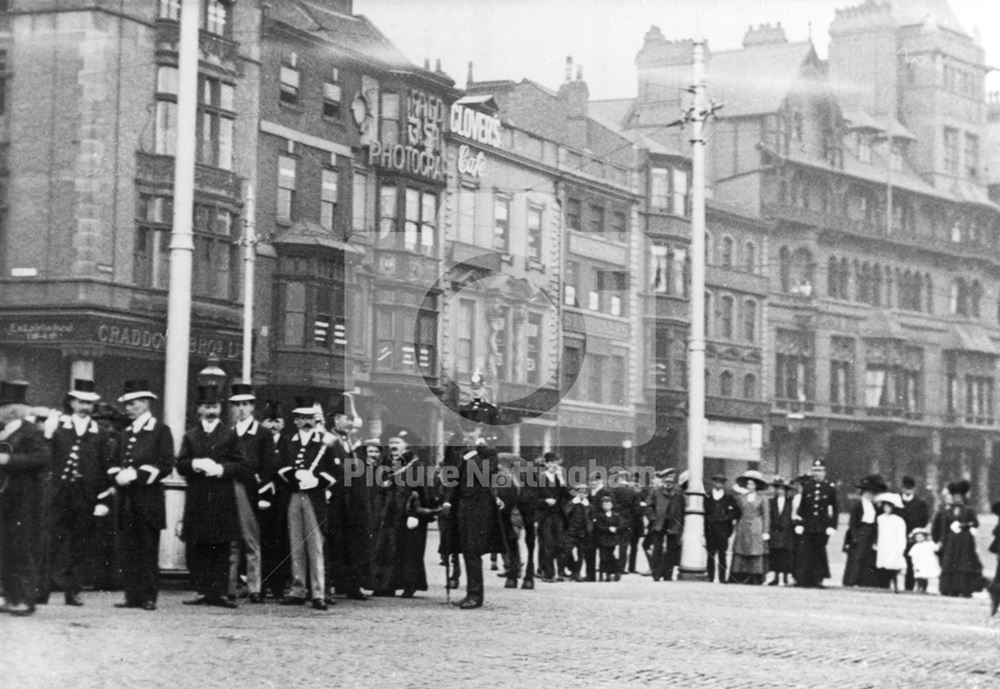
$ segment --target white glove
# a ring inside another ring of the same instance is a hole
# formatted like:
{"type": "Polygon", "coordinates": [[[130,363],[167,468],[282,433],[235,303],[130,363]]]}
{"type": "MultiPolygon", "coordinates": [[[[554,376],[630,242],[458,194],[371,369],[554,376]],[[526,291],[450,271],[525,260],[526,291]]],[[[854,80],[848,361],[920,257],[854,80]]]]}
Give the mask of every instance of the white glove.
{"type": "Polygon", "coordinates": [[[958,534],[961,532],[961,527],[959,521],[953,521],[950,525],[950,529],[953,533],[958,534]]]}
{"type": "Polygon", "coordinates": [[[794,527],[794,530],[795,534],[800,535],[804,534],[804,528],[802,525],[798,525],[794,527]]]}
{"type": "Polygon", "coordinates": [[[257,504],[259,510],[267,510],[271,505],[270,501],[264,500],[259,500],[257,504]]]}
{"type": "Polygon", "coordinates": [[[836,533],[836,529],[832,527],[828,527],[826,530],[826,535],[831,537],[835,535],[836,533]]]}
{"type": "Polygon", "coordinates": [[[616,533],[617,531],[617,527],[611,526],[609,529],[610,533],[616,533]]]}
{"type": "Polygon", "coordinates": [[[497,497],[495,499],[497,507],[499,510],[503,510],[505,506],[505,504],[501,498],[497,497]]]}
{"type": "Polygon", "coordinates": [[[310,471],[303,469],[295,471],[295,477],[300,489],[305,490],[309,490],[316,487],[319,483],[318,479],[310,471]]]}
{"type": "Polygon", "coordinates": [[[209,459],[211,463],[210,465],[206,467],[205,472],[206,476],[213,477],[220,477],[224,474],[224,469],[222,465],[209,459]]]}
{"type": "Polygon", "coordinates": [[[556,504],[556,500],[552,498],[545,498],[545,503],[550,506],[554,506],[556,504]]]}
{"type": "Polygon", "coordinates": [[[104,517],[108,515],[110,511],[108,506],[100,503],[95,505],[93,512],[93,517],[104,517]]]}
{"type": "Polygon", "coordinates": [[[419,524],[419,519],[414,516],[409,516],[406,521],[406,525],[407,529],[412,530],[416,529],[419,524]]]}
{"type": "Polygon", "coordinates": [[[135,469],[131,467],[128,467],[118,472],[115,476],[115,480],[118,485],[123,486],[129,485],[137,479],[137,473],[135,469]]]}
{"type": "Polygon", "coordinates": [[[765,541],[769,541],[770,539],[771,538],[769,533],[763,533],[762,536],[762,540],[765,541]]]}

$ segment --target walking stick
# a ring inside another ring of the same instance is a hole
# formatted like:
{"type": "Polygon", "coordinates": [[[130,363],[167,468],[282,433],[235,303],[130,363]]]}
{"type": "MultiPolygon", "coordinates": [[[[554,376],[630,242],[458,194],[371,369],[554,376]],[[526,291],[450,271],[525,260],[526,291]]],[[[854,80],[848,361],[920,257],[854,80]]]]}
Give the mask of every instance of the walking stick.
{"type": "Polygon", "coordinates": [[[450,514],[446,516],[442,514],[439,519],[440,529],[440,534],[444,547],[446,579],[446,604],[450,604],[451,576],[450,578],[451,562],[451,554],[449,544],[449,540],[447,537],[450,527],[450,514]]]}

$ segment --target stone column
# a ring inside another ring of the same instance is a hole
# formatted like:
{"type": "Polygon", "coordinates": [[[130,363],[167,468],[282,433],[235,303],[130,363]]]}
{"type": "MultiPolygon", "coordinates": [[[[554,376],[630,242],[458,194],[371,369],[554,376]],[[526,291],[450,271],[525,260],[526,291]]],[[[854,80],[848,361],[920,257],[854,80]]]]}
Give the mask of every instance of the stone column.
{"type": "Polygon", "coordinates": [[[939,430],[933,430],[927,443],[928,447],[927,465],[925,475],[925,488],[935,510],[940,500],[940,475],[941,453],[941,434],[939,430]]]}

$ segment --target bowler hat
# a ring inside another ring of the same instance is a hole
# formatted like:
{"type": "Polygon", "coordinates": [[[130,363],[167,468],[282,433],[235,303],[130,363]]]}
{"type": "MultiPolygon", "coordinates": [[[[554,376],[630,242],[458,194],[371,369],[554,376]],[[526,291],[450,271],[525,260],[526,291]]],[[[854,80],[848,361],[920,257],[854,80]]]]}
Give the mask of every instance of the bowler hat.
{"type": "Polygon", "coordinates": [[[742,487],[746,487],[750,480],[754,482],[758,490],[764,490],[769,486],[760,471],[754,470],[747,470],[735,480],[737,484],[742,487]]]}
{"type": "Polygon", "coordinates": [[[317,411],[315,401],[313,397],[309,396],[295,396],[295,405],[292,411],[293,415],[300,415],[313,416],[317,411]]]}
{"type": "Polygon", "coordinates": [[[233,383],[231,386],[231,394],[229,398],[229,402],[234,402],[255,401],[256,399],[252,385],[243,383],[233,383]]]}
{"type": "Polygon", "coordinates": [[[724,474],[719,473],[711,476],[711,480],[720,482],[725,483],[729,480],[724,474]]]}
{"type": "Polygon", "coordinates": [[[10,404],[26,404],[26,395],[28,387],[28,382],[16,381],[11,382],[3,381],[0,384],[0,406],[10,404]]]}
{"type": "Polygon", "coordinates": [[[916,482],[914,478],[908,475],[901,478],[901,486],[905,489],[911,489],[916,487],[916,482]]]}
{"type": "Polygon", "coordinates": [[[888,492],[888,486],[883,477],[879,474],[873,474],[863,477],[856,486],[861,490],[879,494],[888,492]]]}
{"type": "Polygon", "coordinates": [[[968,494],[971,488],[971,486],[968,480],[963,479],[952,483],[948,484],[948,490],[950,494],[964,496],[968,494]]]}
{"type": "Polygon", "coordinates": [[[134,380],[127,380],[124,385],[123,394],[116,400],[120,403],[132,401],[138,399],[158,399],[156,395],[150,390],[150,386],[148,380],[139,379],[134,380]]]}
{"type": "Polygon", "coordinates": [[[204,385],[198,387],[196,402],[196,405],[213,405],[221,403],[220,396],[220,391],[218,385],[204,385]]]}
{"type": "Polygon", "coordinates": [[[93,380],[81,379],[74,379],[73,384],[73,389],[68,392],[69,396],[78,400],[88,402],[96,402],[100,400],[100,395],[95,392],[95,383],[93,380]]]}

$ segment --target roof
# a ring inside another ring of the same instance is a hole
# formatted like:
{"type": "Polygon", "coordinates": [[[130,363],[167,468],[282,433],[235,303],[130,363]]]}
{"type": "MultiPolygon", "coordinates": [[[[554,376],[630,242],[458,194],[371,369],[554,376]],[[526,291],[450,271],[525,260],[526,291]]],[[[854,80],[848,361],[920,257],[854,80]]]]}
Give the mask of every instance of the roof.
{"type": "Polygon", "coordinates": [[[589,115],[593,118],[615,128],[620,128],[626,120],[635,101],[635,98],[623,98],[621,99],[597,100],[591,100],[589,103],[589,115]]]}
{"type": "Polygon", "coordinates": [[[969,36],[946,0],[892,0],[891,4],[893,17],[900,26],[923,25],[930,19],[938,27],[963,36],[969,36]]]}
{"type": "Polygon", "coordinates": [[[270,20],[316,36],[330,43],[338,49],[350,56],[377,62],[388,68],[403,69],[418,69],[415,65],[408,59],[365,16],[340,13],[321,2],[310,0],[283,0],[270,4],[269,16],[270,20]]]}
{"type": "Polygon", "coordinates": [[[802,74],[802,70],[807,61],[816,58],[811,41],[804,42],[765,44],[711,54],[707,67],[706,80],[712,99],[723,104],[722,117],[750,116],[777,112],[802,74]]]}
{"type": "Polygon", "coordinates": [[[283,245],[311,246],[350,253],[364,253],[360,248],[352,246],[339,237],[334,236],[333,232],[324,228],[318,223],[312,220],[297,220],[288,228],[279,232],[273,241],[274,244],[283,245]]]}

